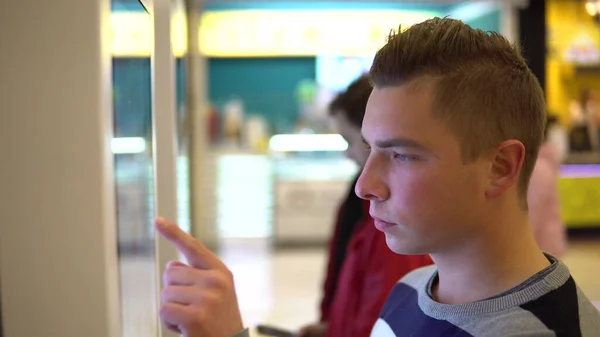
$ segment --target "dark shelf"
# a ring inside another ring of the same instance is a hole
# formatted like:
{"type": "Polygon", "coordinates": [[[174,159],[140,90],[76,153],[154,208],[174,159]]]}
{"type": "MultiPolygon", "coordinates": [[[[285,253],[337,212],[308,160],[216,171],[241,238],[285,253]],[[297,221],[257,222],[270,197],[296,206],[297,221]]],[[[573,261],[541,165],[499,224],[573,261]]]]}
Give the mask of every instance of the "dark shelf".
{"type": "Polygon", "coordinates": [[[600,64],[596,64],[598,65],[580,66],[576,66],[575,69],[575,73],[579,75],[599,75],[600,73],[600,64]]]}

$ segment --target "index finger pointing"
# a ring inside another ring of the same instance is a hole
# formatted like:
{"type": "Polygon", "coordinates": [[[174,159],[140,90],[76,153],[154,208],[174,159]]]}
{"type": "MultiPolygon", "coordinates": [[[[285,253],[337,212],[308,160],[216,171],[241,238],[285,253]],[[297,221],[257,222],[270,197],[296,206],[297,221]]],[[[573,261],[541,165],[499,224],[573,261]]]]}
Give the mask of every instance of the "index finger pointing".
{"type": "Polygon", "coordinates": [[[155,226],[157,230],[161,235],[172,243],[177,249],[181,253],[185,256],[189,264],[193,267],[201,269],[219,269],[223,268],[223,264],[214,253],[207,248],[197,240],[182,230],[175,224],[161,217],[160,217],[155,220],[155,226]]]}

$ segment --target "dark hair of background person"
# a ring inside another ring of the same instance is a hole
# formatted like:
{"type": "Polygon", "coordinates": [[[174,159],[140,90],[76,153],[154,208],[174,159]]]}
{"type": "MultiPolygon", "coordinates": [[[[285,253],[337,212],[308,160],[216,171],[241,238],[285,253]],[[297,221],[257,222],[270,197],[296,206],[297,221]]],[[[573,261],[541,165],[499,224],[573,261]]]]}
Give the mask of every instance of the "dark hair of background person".
{"type": "Polygon", "coordinates": [[[346,116],[347,119],[355,126],[360,129],[362,127],[362,123],[365,113],[368,100],[373,88],[370,82],[368,75],[365,74],[355,80],[349,85],[347,89],[336,96],[329,106],[329,111],[330,115],[334,115],[340,113],[346,116]]]}
{"type": "MultiPolygon", "coordinates": [[[[349,121],[357,128],[361,128],[366,109],[367,102],[372,91],[372,86],[367,75],[363,75],[351,83],[346,90],[338,94],[329,105],[329,112],[331,115],[344,114],[349,121]]],[[[347,247],[358,225],[364,217],[368,216],[365,211],[364,206],[364,201],[355,194],[355,186],[359,176],[357,176],[354,180],[349,189],[343,205],[344,205],[339,218],[340,224],[338,236],[338,243],[335,249],[334,265],[335,271],[334,275],[338,275],[345,258],[347,247]]],[[[337,279],[333,281],[337,285],[337,279]]]]}

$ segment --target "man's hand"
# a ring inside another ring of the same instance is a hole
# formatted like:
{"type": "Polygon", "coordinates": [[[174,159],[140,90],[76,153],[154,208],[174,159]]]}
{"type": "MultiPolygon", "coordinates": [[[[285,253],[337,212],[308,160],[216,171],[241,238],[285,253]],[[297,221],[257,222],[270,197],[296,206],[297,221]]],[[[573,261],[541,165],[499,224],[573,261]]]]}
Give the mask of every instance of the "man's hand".
{"type": "Polygon", "coordinates": [[[308,325],[300,329],[300,330],[296,336],[299,337],[323,337],[327,336],[327,330],[328,326],[327,323],[325,323],[319,322],[321,323],[317,323],[309,325],[308,325]]]}
{"type": "Polygon", "coordinates": [[[234,286],[233,275],[217,256],[198,241],[180,229],[177,225],[159,217],[155,222],[156,228],[160,234],[171,242],[186,258],[189,265],[176,261],[170,262],[167,266],[163,276],[165,285],[161,294],[162,304],[160,310],[160,316],[163,324],[171,330],[181,334],[185,337],[230,337],[243,330],[243,326],[234,286]]]}

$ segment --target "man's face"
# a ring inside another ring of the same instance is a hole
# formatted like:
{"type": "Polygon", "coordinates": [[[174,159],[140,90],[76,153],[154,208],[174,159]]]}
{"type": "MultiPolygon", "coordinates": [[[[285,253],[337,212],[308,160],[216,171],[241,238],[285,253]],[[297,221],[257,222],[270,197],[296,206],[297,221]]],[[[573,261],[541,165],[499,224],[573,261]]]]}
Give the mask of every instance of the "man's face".
{"type": "Polygon", "coordinates": [[[374,89],[368,103],[362,129],[363,136],[371,150],[356,187],[356,193],[360,198],[371,200],[370,213],[375,219],[376,227],[385,233],[388,246],[397,253],[408,254],[434,253],[455,247],[465,240],[466,234],[476,230],[481,218],[489,169],[489,164],[481,160],[466,164],[462,162],[459,142],[444,123],[432,117],[432,96],[427,88],[417,89],[405,86],[374,89]]]}

